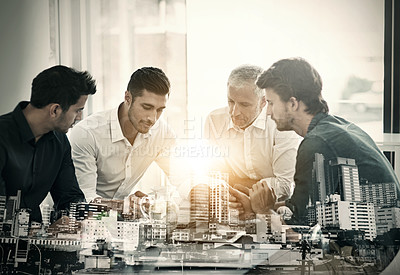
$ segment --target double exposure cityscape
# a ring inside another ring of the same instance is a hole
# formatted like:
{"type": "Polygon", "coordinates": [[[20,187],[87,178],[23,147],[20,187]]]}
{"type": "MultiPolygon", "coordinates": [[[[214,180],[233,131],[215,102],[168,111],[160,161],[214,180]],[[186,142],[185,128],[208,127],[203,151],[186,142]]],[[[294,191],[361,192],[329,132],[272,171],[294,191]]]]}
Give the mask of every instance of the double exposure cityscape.
{"type": "Polygon", "coordinates": [[[166,188],[145,197],[130,196],[122,200],[97,199],[90,203],[78,203],[71,205],[69,213],[62,213],[62,218],[54,221],[52,208],[45,205],[42,209],[43,223],[30,222],[28,209],[19,208],[20,195],[13,197],[0,197],[0,224],[2,231],[0,239],[1,253],[1,269],[3,273],[24,272],[31,274],[44,274],[120,272],[155,272],[177,270],[235,270],[244,274],[277,273],[283,271],[304,272],[344,272],[348,274],[373,273],[382,271],[396,255],[400,246],[400,209],[397,186],[392,182],[372,183],[359,179],[357,165],[353,159],[339,158],[327,160],[322,155],[316,153],[313,172],[313,185],[315,189],[307,207],[308,213],[308,225],[286,225],[285,214],[270,213],[243,219],[237,209],[230,208],[228,180],[227,174],[212,172],[207,177],[191,178],[192,188],[187,201],[178,206],[172,201],[166,188]],[[334,182],[339,182],[339,190],[333,190],[334,182]]]}

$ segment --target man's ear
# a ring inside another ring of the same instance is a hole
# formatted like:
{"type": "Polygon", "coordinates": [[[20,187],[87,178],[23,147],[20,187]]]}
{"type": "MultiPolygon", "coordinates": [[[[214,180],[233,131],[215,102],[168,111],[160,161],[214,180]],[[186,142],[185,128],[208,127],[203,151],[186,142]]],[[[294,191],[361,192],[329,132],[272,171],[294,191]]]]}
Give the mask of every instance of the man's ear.
{"type": "Polygon", "coordinates": [[[265,107],[266,105],[266,96],[265,95],[261,97],[260,101],[260,105],[261,109],[265,107]]]}
{"type": "Polygon", "coordinates": [[[56,103],[52,103],[54,104],[50,104],[49,109],[49,113],[50,117],[54,117],[55,118],[59,116],[62,112],[62,109],[60,105],[56,103]]]}
{"type": "Polygon", "coordinates": [[[289,109],[290,107],[292,111],[297,111],[299,107],[299,100],[298,102],[297,98],[293,97],[290,97],[288,102],[289,106],[289,109]]]}
{"type": "Polygon", "coordinates": [[[130,92],[129,91],[125,91],[125,94],[124,99],[127,104],[130,105],[132,104],[132,96],[130,92]]]}

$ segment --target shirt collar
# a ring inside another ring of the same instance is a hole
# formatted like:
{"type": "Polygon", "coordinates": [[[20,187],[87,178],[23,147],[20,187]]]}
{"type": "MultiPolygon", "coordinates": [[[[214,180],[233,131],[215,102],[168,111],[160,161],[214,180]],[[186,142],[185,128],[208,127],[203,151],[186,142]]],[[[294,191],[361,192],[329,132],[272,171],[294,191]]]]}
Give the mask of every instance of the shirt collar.
{"type": "MultiPolygon", "coordinates": [[[[264,130],[266,129],[267,117],[266,113],[267,109],[265,106],[261,111],[259,115],[257,117],[253,122],[252,124],[248,126],[248,128],[253,127],[258,128],[264,130]]],[[[228,131],[230,129],[234,129],[240,132],[243,132],[244,130],[236,126],[233,122],[230,116],[229,117],[228,131]]]]}
{"type": "Polygon", "coordinates": [[[110,115],[111,138],[112,142],[116,142],[124,139],[125,138],[122,132],[118,117],[118,111],[120,104],[119,106],[111,110],[110,115]]]}
{"type": "MultiPolygon", "coordinates": [[[[15,120],[23,142],[27,142],[32,140],[36,140],[31,129],[28,122],[27,121],[25,116],[23,113],[23,111],[29,103],[28,101],[21,101],[14,109],[12,114],[15,120]]],[[[48,138],[56,136],[58,141],[61,142],[59,138],[54,134],[54,131],[51,131],[42,136],[42,140],[46,135],[46,139],[48,136],[48,138]]]]}
{"type": "MultiPolygon", "coordinates": [[[[119,122],[118,113],[119,108],[121,105],[118,106],[118,107],[112,110],[111,109],[110,118],[111,136],[112,142],[116,142],[122,140],[126,139],[125,138],[122,131],[121,126],[119,122]]],[[[152,135],[151,134],[152,128],[157,126],[158,120],[154,126],[146,133],[144,134],[138,133],[138,136],[142,136],[143,138],[147,138],[152,135]]]]}
{"type": "Polygon", "coordinates": [[[319,121],[328,116],[328,114],[326,113],[319,113],[315,115],[312,119],[308,127],[307,133],[308,133],[315,128],[315,127],[319,122],[319,121]]]}

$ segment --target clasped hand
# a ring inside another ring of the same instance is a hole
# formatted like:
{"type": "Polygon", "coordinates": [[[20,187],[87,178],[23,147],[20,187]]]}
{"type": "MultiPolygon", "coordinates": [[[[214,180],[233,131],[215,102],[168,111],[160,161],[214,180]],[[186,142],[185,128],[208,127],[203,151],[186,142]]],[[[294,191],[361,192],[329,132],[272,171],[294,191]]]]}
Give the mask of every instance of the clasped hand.
{"type": "Polygon", "coordinates": [[[259,181],[250,188],[244,187],[235,186],[235,188],[229,187],[230,193],[230,207],[239,209],[239,213],[243,216],[247,217],[256,214],[265,214],[270,212],[270,210],[274,208],[276,197],[273,190],[270,189],[268,185],[265,181],[259,181]]]}

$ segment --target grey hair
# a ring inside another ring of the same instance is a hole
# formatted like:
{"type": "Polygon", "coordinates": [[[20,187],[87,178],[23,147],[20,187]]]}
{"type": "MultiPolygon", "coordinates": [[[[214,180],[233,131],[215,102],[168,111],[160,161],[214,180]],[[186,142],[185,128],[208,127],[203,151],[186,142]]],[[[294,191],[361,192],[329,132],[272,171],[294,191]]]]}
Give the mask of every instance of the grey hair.
{"type": "Polygon", "coordinates": [[[265,90],[260,88],[255,84],[258,77],[263,71],[264,70],[260,67],[253,65],[246,64],[240,66],[233,69],[229,76],[227,84],[236,88],[241,88],[245,86],[254,86],[254,91],[257,96],[261,98],[261,97],[265,95],[265,90]]]}

